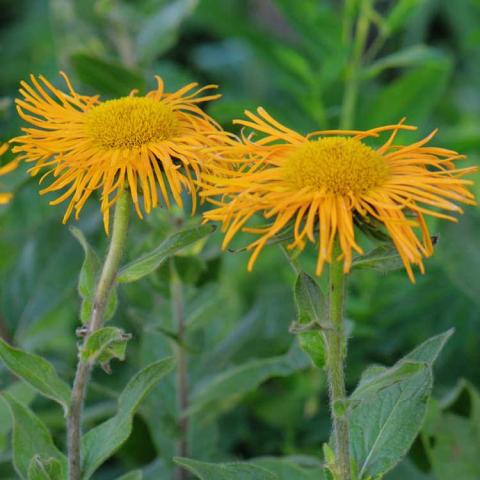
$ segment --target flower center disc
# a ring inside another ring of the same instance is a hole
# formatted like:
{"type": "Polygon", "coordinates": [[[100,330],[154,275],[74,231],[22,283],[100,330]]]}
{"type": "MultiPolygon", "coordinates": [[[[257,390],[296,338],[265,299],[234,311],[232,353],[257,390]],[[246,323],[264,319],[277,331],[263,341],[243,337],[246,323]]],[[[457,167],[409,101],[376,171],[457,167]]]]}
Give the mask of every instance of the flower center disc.
{"type": "Polygon", "coordinates": [[[387,178],[389,170],[383,156],[370,147],[355,139],[343,137],[327,137],[304,144],[291,153],[287,159],[284,169],[285,178],[298,190],[309,187],[317,191],[325,191],[329,193],[340,195],[355,194],[362,194],[381,184],[387,178]]]}
{"type": "Polygon", "coordinates": [[[107,101],[87,112],[87,120],[86,124],[88,132],[96,144],[105,149],[131,149],[140,147],[151,142],[165,140],[175,135],[179,129],[179,121],[171,108],[162,103],[146,97],[126,97],[107,101]]]}

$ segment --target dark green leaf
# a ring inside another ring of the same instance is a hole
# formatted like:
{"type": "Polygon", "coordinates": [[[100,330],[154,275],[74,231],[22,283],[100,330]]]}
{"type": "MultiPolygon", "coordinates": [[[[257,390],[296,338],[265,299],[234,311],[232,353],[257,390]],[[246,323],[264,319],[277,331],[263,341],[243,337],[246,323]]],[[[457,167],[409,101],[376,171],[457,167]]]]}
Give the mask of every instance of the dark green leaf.
{"type": "Polygon", "coordinates": [[[363,256],[356,257],[353,261],[352,268],[363,269],[371,269],[383,274],[400,269],[404,266],[395,246],[391,243],[386,243],[374,248],[363,256]]]}
{"type": "Polygon", "coordinates": [[[117,480],[141,480],[143,479],[143,475],[141,470],[137,470],[130,472],[118,478],[117,480]]]}
{"type": "Polygon", "coordinates": [[[125,283],[133,282],[153,272],[166,260],[180,250],[212,233],[214,228],[209,225],[202,225],[175,233],[162,242],[160,246],[123,267],[118,274],[117,281],[125,283]]]}
{"type": "Polygon", "coordinates": [[[425,0],[400,0],[393,3],[393,7],[386,17],[383,25],[386,31],[390,34],[402,27],[405,23],[410,15],[412,15],[417,7],[421,5],[425,0]]]}
{"type": "Polygon", "coordinates": [[[480,396],[477,390],[467,382],[462,382],[457,389],[456,397],[451,400],[455,403],[465,396],[466,404],[470,407],[464,417],[450,410],[453,405],[449,404],[443,407],[436,401],[430,402],[428,415],[426,424],[422,432],[422,440],[427,449],[435,478],[439,480],[449,480],[453,478],[461,480],[475,480],[480,477],[480,465],[478,461],[480,454],[480,396]]]}
{"type": "Polygon", "coordinates": [[[22,479],[27,479],[30,465],[33,459],[37,456],[48,459],[53,458],[60,464],[60,469],[63,478],[66,471],[66,458],[57,448],[54,444],[50,433],[44,424],[32,411],[15,400],[11,395],[4,393],[3,397],[10,409],[13,421],[13,431],[12,440],[13,460],[16,471],[22,479]]]}
{"type": "Polygon", "coordinates": [[[251,360],[242,365],[229,368],[202,384],[193,391],[189,411],[190,416],[202,411],[211,415],[218,415],[224,409],[240,399],[245,394],[255,389],[262,383],[271,378],[287,376],[308,366],[308,360],[303,352],[294,345],[287,354],[272,358],[251,360]]]}
{"type": "Polygon", "coordinates": [[[160,380],[173,369],[175,362],[172,358],[166,358],[149,365],[136,374],[127,385],[118,400],[118,411],[115,416],[94,428],[84,435],[82,439],[82,480],[88,480],[98,467],[114,453],[128,438],[131,432],[133,417],[143,399],[160,380]]]}
{"type": "Polygon", "coordinates": [[[144,77],[138,72],[131,70],[116,62],[111,60],[106,60],[84,53],[77,53],[71,56],[71,63],[78,77],[84,84],[92,87],[100,93],[115,96],[126,96],[134,89],[145,90],[146,84],[144,77]]]}
{"type": "Polygon", "coordinates": [[[325,479],[323,467],[313,466],[309,468],[300,465],[291,459],[287,458],[282,458],[267,457],[251,460],[250,462],[265,469],[278,476],[278,480],[321,480],[325,479]]]}
{"type": "Polygon", "coordinates": [[[398,51],[379,59],[368,67],[364,72],[364,74],[367,78],[371,78],[377,76],[385,70],[392,68],[410,67],[422,65],[426,62],[441,58],[441,54],[438,50],[424,45],[415,45],[398,51]]]}
{"type": "Polygon", "coordinates": [[[10,370],[34,388],[41,394],[59,403],[67,411],[70,400],[70,387],[59,377],[54,368],[48,361],[37,355],[26,352],[11,346],[0,338],[0,358],[10,370]]]}
{"type": "Polygon", "coordinates": [[[174,462],[197,476],[201,480],[280,480],[276,475],[260,467],[243,463],[231,463],[217,464],[202,462],[190,459],[176,457],[174,462]]]}
{"type": "Polygon", "coordinates": [[[432,110],[443,93],[452,69],[452,63],[449,57],[427,62],[422,66],[409,71],[382,89],[374,100],[369,101],[363,116],[369,125],[387,124],[391,122],[397,122],[407,114],[408,121],[415,124],[421,122],[432,110]],[[429,94],[425,95],[426,90],[429,94]]]}

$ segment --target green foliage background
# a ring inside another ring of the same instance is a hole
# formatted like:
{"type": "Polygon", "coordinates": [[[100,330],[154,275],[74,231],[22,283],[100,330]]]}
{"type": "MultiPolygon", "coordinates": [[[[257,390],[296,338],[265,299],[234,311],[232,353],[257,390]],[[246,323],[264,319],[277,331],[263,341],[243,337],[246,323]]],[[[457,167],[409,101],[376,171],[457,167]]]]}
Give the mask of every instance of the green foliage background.
{"type": "MultiPolygon", "coordinates": [[[[338,127],[348,53],[342,43],[341,2],[317,0],[0,0],[0,138],[5,140],[17,134],[20,124],[13,104],[19,80],[40,72],[59,85],[59,69],[69,72],[78,91],[101,94],[103,98],[128,94],[131,89],[154,87],[153,74],[160,74],[171,91],[190,81],[219,84],[224,97],[208,109],[226,128],[246,109],[262,105],[279,120],[302,132],[338,127]]],[[[321,444],[328,439],[329,419],[324,377],[294,352],[288,326],[295,316],[292,292],[294,275],[281,252],[273,247],[261,256],[252,275],[246,272],[247,253],[219,253],[220,233],[215,234],[205,243],[188,249],[174,259],[185,287],[192,400],[191,457],[199,460],[224,461],[265,456],[321,456],[321,444]]],[[[480,476],[480,400],[475,386],[480,386],[480,282],[480,209],[468,208],[458,225],[432,222],[432,230],[441,236],[435,256],[427,262],[427,273],[412,286],[402,271],[384,275],[364,270],[351,277],[348,316],[353,326],[347,374],[351,388],[369,363],[393,364],[401,355],[430,336],[455,326],[456,331],[436,365],[435,393],[424,430],[405,461],[390,474],[387,479],[436,480],[478,480],[480,476]]],[[[360,91],[355,127],[366,128],[397,121],[404,116],[421,128],[408,139],[413,140],[439,126],[438,144],[468,154],[470,164],[478,164],[480,139],[480,3],[476,0],[377,0],[374,4],[378,26],[372,30],[360,91]]],[[[0,335],[23,349],[46,356],[64,377],[71,379],[74,371],[79,302],[76,284],[84,253],[67,228],[61,224],[62,206],[50,207],[24,169],[0,180],[1,191],[14,191],[15,200],[0,210],[0,335]]],[[[88,427],[115,414],[117,394],[139,367],[170,354],[173,346],[168,264],[138,283],[122,286],[114,322],[133,334],[124,363],[113,362],[113,376],[96,370],[85,413],[88,427]]],[[[170,376],[146,399],[135,418],[132,436],[115,457],[102,467],[95,479],[112,479],[131,469],[142,468],[146,479],[170,478],[176,432],[174,376],[170,376]]],[[[158,209],[144,221],[133,220],[128,255],[132,260],[181,226],[199,223],[183,212],[158,209]]],[[[7,389],[32,408],[52,430],[59,445],[64,441],[62,409],[35,395],[0,366],[0,389],[7,389]]],[[[87,205],[78,225],[101,253],[107,245],[95,200],[87,205]]],[[[0,479],[14,479],[9,442],[10,421],[6,406],[0,400],[0,479]]],[[[313,261],[313,252],[302,256],[306,270],[313,261]]],[[[248,240],[239,238],[237,248],[248,240]]]]}

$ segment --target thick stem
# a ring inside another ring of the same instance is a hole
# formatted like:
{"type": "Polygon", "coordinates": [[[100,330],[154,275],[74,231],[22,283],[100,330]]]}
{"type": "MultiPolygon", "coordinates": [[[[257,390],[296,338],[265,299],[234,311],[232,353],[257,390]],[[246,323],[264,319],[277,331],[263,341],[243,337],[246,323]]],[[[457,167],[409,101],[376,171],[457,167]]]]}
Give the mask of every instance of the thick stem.
{"type": "Polygon", "coordinates": [[[351,473],[349,439],[348,421],[343,409],[346,398],[346,393],[344,371],[344,362],[346,355],[347,340],[344,327],[343,313],[345,297],[345,279],[342,262],[337,260],[340,250],[337,242],[334,249],[334,258],[330,267],[329,288],[329,313],[331,328],[328,334],[328,357],[327,366],[329,386],[331,415],[333,424],[333,433],[335,441],[336,466],[341,480],[351,480],[351,473]]]}
{"type": "MultiPolygon", "coordinates": [[[[370,22],[368,16],[369,0],[362,0],[356,27],[355,35],[353,40],[351,57],[347,66],[345,87],[340,122],[340,129],[351,129],[354,123],[355,117],[355,113],[358,97],[361,75],[362,58],[367,40],[370,22]]],[[[347,1],[346,9],[350,8],[347,1]]]]}
{"type": "MultiPolygon", "coordinates": [[[[113,222],[112,234],[108,251],[96,288],[94,302],[90,320],[88,326],[88,330],[84,338],[84,344],[89,336],[102,326],[105,309],[117,275],[126,242],[130,209],[130,204],[127,192],[123,192],[117,200],[113,222]]],[[[79,359],[73,386],[70,406],[67,421],[67,433],[69,476],[69,480],[81,480],[81,459],[80,452],[81,430],[81,422],[82,412],[90,375],[93,365],[79,359]]]]}
{"type": "MultiPolygon", "coordinates": [[[[187,353],[185,349],[185,334],[186,328],[182,284],[175,267],[173,258],[170,263],[171,267],[171,291],[172,305],[177,331],[177,342],[175,347],[176,363],[177,365],[176,376],[177,405],[179,436],[176,446],[176,455],[182,457],[188,457],[189,453],[188,437],[189,433],[189,425],[188,418],[186,414],[189,404],[188,379],[188,364],[187,353]]],[[[185,480],[187,477],[187,473],[181,466],[177,466],[175,473],[175,480],[185,480]]]]}

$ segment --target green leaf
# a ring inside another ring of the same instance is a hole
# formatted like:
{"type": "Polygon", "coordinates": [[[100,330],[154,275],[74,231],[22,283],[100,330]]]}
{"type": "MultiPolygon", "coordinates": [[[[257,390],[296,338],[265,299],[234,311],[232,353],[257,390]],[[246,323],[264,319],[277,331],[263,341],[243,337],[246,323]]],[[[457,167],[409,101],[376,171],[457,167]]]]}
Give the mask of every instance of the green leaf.
{"type": "MultiPolygon", "coordinates": [[[[478,247],[478,238],[480,238],[480,209],[469,209],[469,213],[461,218],[458,224],[454,224],[450,225],[451,222],[443,222],[440,228],[441,241],[439,245],[439,250],[441,250],[439,257],[441,264],[451,281],[461,292],[465,294],[480,307],[480,298],[478,286],[478,273],[480,270],[480,250],[478,247]]],[[[478,181],[476,186],[480,186],[480,181],[478,181]]]]}
{"type": "MultiPolygon", "coordinates": [[[[17,381],[10,386],[4,391],[9,394],[18,401],[27,407],[32,402],[36,395],[36,391],[28,384],[22,381],[17,381]]],[[[0,394],[0,452],[3,452],[7,447],[7,436],[10,432],[13,424],[8,404],[4,401],[2,396],[0,394]]]]}
{"type": "Polygon", "coordinates": [[[433,60],[440,59],[442,55],[437,49],[429,47],[425,45],[415,45],[395,52],[382,58],[371,64],[368,68],[364,70],[363,75],[367,78],[371,78],[375,77],[384,71],[391,68],[403,68],[407,67],[420,66],[433,60]]]}
{"type": "Polygon", "coordinates": [[[116,96],[123,96],[127,95],[134,89],[145,90],[146,86],[145,80],[141,73],[127,68],[115,61],[102,59],[86,53],[76,53],[70,57],[71,62],[76,74],[83,84],[93,87],[98,93],[116,96]]]}
{"type": "Polygon", "coordinates": [[[260,467],[243,463],[231,463],[217,464],[202,462],[190,459],[175,457],[174,462],[197,476],[201,480],[280,480],[276,475],[260,467]]]}
{"type": "Polygon", "coordinates": [[[143,474],[141,470],[137,470],[130,472],[118,478],[117,480],[142,480],[143,478],[143,474]]]}
{"type": "Polygon", "coordinates": [[[328,328],[327,315],[325,308],[326,304],[323,294],[314,279],[302,271],[297,278],[294,291],[295,301],[297,309],[297,321],[301,328],[302,325],[311,326],[310,330],[303,332],[298,330],[299,343],[301,347],[309,356],[314,364],[319,368],[323,368],[325,364],[325,340],[324,335],[321,329],[328,328]]]}
{"type": "Polygon", "coordinates": [[[81,230],[71,225],[70,230],[71,232],[79,242],[84,251],[84,261],[79,275],[78,288],[79,294],[82,299],[82,304],[80,316],[83,324],[87,324],[90,319],[90,315],[94,300],[97,275],[100,269],[100,262],[96,253],[90,245],[81,230]]]}
{"type": "Polygon", "coordinates": [[[422,362],[404,361],[390,368],[374,367],[374,369],[367,369],[363,375],[357,387],[350,397],[352,401],[358,399],[362,399],[368,395],[377,393],[378,391],[399,383],[408,379],[425,369],[426,365],[422,362]]]}
{"type": "Polygon", "coordinates": [[[37,355],[29,353],[13,347],[6,343],[4,340],[0,339],[0,358],[11,371],[30,385],[41,394],[57,402],[67,411],[70,400],[70,387],[59,377],[54,368],[48,361],[37,355]]]}
{"type": "MultiPolygon", "coordinates": [[[[90,321],[93,305],[95,300],[97,277],[100,271],[101,263],[95,251],[90,245],[80,229],[71,225],[70,231],[80,243],[84,251],[84,261],[79,276],[78,289],[82,302],[80,313],[80,317],[82,324],[86,324],[90,321]]],[[[111,319],[115,312],[117,307],[117,293],[114,285],[109,295],[104,315],[104,321],[106,322],[111,319]]]]}
{"type": "Polygon", "coordinates": [[[322,480],[325,478],[324,473],[324,469],[321,467],[315,466],[308,468],[300,465],[287,457],[288,458],[282,458],[267,457],[251,460],[248,462],[261,467],[268,471],[277,475],[278,480],[322,480]]]}
{"type": "Polygon", "coordinates": [[[399,382],[393,383],[384,389],[376,389],[372,392],[362,397],[360,402],[353,408],[349,416],[351,439],[351,446],[355,460],[358,466],[360,478],[382,474],[393,468],[407,452],[421,427],[426,411],[426,403],[432,387],[432,378],[430,370],[425,366],[419,372],[399,382]]]}
{"type": "Polygon", "coordinates": [[[422,121],[435,107],[445,90],[452,68],[452,60],[446,56],[441,59],[429,62],[404,74],[379,91],[378,96],[364,104],[365,109],[362,116],[368,125],[385,124],[392,122],[397,122],[407,113],[409,122],[414,124],[422,121]],[[426,90],[429,94],[425,95],[426,90]]]}
{"type": "Polygon", "coordinates": [[[32,459],[29,466],[28,473],[28,480],[64,480],[65,476],[64,465],[59,461],[55,458],[42,459],[39,455],[35,455],[32,459]]]}
{"type": "Polygon", "coordinates": [[[349,415],[351,449],[361,478],[375,477],[384,474],[393,468],[409,450],[421,427],[425,416],[427,403],[431,393],[433,382],[432,365],[452,332],[449,331],[429,339],[404,357],[391,368],[386,368],[377,366],[371,367],[365,372],[357,388],[350,397],[352,408],[349,415]]]}
{"type": "Polygon", "coordinates": [[[126,334],[122,329],[115,327],[105,327],[96,331],[90,335],[80,350],[80,358],[85,362],[93,363],[98,362],[103,363],[107,363],[114,358],[118,359],[122,361],[125,359],[125,354],[127,343],[131,338],[131,334],[126,334]]]}
{"type": "Polygon", "coordinates": [[[12,416],[13,422],[12,448],[13,452],[13,461],[16,471],[22,479],[27,479],[31,461],[37,456],[48,459],[53,458],[60,464],[60,469],[63,478],[66,471],[66,458],[57,448],[54,444],[50,433],[42,421],[29,409],[17,401],[9,394],[3,393],[3,398],[7,402],[12,416]]]}
{"type": "Polygon", "coordinates": [[[298,276],[295,285],[295,300],[297,308],[297,314],[298,322],[302,324],[307,324],[313,322],[324,328],[328,328],[326,308],[326,302],[323,294],[315,280],[310,276],[302,271],[298,276]]]}
{"type": "Polygon", "coordinates": [[[197,414],[201,411],[209,415],[217,415],[237,401],[245,394],[256,389],[261,384],[272,377],[285,377],[308,366],[308,359],[298,347],[293,346],[287,354],[272,358],[251,360],[242,365],[229,368],[210,379],[206,383],[202,383],[192,392],[190,408],[187,413],[191,415],[197,414]]]}
{"type": "Polygon", "coordinates": [[[413,14],[416,8],[422,4],[426,0],[400,0],[395,2],[393,7],[384,20],[383,27],[387,32],[389,34],[390,34],[402,27],[406,22],[409,16],[413,14]]]}
{"type": "Polygon", "coordinates": [[[157,11],[148,16],[142,25],[137,40],[137,50],[140,57],[141,61],[149,63],[157,58],[170,47],[174,45],[178,36],[181,24],[185,18],[192,14],[197,5],[199,0],[174,0],[160,6],[157,11]]]}
{"type": "Polygon", "coordinates": [[[402,360],[408,360],[424,362],[432,366],[438,357],[440,353],[449,339],[453,334],[455,330],[453,328],[442,333],[432,337],[421,344],[405,356],[402,360]]]}
{"type": "Polygon", "coordinates": [[[92,429],[82,437],[82,480],[88,480],[98,467],[114,453],[128,438],[131,432],[133,417],[143,399],[160,380],[173,369],[175,362],[173,358],[166,358],[147,366],[139,372],[131,379],[118,399],[118,410],[115,416],[92,429]]]}
{"type": "Polygon", "coordinates": [[[123,283],[133,282],[153,272],[166,260],[175,254],[180,250],[212,233],[214,229],[211,225],[202,225],[174,233],[162,242],[160,246],[123,267],[118,274],[117,281],[123,283]]]}
{"type": "Polygon", "coordinates": [[[403,264],[396,248],[392,243],[386,243],[374,248],[364,255],[355,258],[352,263],[352,268],[363,269],[371,269],[383,274],[403,268],[403,264]]]}
{"type": "Polygon", "coordinates": [[[480,465],[478,461],[480,454],[480,395],[473,385],[466,381],[460,381],[447,402],[430,401],[427,420],[422,432],[422,442],[427,451],[435,479],[444,480],[455,478],[462,480],[475,480],[480,477],[480,465]],[[462,415],[457,414],[462,411],[462,415]]]}

